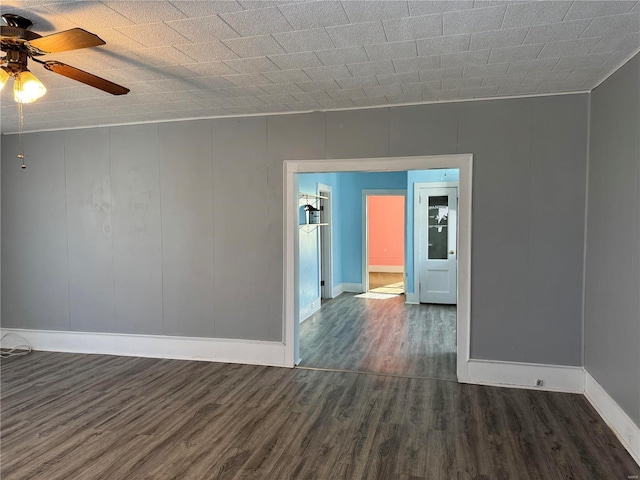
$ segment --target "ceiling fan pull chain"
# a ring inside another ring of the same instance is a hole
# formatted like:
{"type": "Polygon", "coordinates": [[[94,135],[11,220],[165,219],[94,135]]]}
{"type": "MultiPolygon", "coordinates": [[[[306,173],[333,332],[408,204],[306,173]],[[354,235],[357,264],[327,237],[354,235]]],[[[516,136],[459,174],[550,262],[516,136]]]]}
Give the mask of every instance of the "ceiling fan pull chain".
{"type": "Polygon", "coordinates": [[[24,125],[23,106],[23,102],[17,102],[18,106],[19,130],[19,138],[18,153],[17,157],[22,161],[21,168],[23,169],[27,168],[26,167],[24,159],[24,144],[23,135],[24,125]]]}

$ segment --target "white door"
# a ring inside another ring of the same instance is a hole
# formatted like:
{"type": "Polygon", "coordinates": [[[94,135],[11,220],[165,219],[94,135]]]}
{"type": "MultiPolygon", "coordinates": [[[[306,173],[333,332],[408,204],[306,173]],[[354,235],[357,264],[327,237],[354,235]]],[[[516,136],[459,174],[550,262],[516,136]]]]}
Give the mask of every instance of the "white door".
{"type": "Polygon", "coordinates": [[[418,218],[418,248],[416,254],[418,258],[419,283],[418,287],[420,303],[451,304],[457,304],[457,256],[456,252],[457,208],[457,187],[419,187],[416,193],[418,218]]]}

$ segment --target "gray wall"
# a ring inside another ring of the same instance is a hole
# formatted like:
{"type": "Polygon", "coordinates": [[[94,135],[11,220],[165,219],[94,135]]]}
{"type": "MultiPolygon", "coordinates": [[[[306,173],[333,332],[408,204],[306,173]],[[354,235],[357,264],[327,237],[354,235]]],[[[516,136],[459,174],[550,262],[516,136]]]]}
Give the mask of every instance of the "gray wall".
{"type": "MultiPolygon", "coordinates": [[[[2,270],[1,265],[1,254],[0,256],[0,306],[2,303],[1,299],[2,299],[1,293],[2,291],[1,284],[1,274],[2,270]]],[[[0,203],[0,252],[1,250],[1,243],[2,245],[1,238],[1,200],[0,203]]],[[[0,134],[0,153],[2,150],[2,137],[0,134]]],[[[1,169],[0,167],[0,200],[1,198],[1,169]]],[[[1,307],[0,310],[0,327],[3,323],[2,322],[1,307]]]]}
{"type": "Polygon", "coordinates": [[[585,284],[585,368],[639,426],[640,424],[640,141],[640,54],[635,57],[592,92],[589,164],[587,238],[585,284]]]}
{"type": "Polygon", "coordinates": [[[3,326],[16,327],[280,340],[282,316],[282,161],[288,159],[350,158],[461,153],[474,153],[473,205],[472,358],[573,365],[582,365],[582,288],[588,97],[583,94],[551,97],[443,104],[354,111],[168,123],[30,134],[25,139],[29,168],[24,172],[11,159],[15,152],[16,136],[6,136],[2,146],[2,250],[3,326]]]}

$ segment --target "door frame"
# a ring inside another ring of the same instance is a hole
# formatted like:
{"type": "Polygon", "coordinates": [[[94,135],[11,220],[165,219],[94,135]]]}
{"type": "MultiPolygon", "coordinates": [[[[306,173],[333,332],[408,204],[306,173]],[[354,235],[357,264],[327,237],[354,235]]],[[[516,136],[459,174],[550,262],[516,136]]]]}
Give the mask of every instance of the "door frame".
{"type": "Polygon", "coordinates": [[[321,223],[327,223],[329,224],[320,228],[320,249],[319,247],[320,283],[324,274],[325,286],[320,285],[320,297],[329,299],[333,298],[333,260],[332,221],[332,198],[333,194],[331,186],[325,184],[317,183],[317,195],[322,196],[322,192],[328,193],[327,200],[320,200],[321,204],[325,207],[321,216],[321,223]]]}
{"type": "Polygon", "coordinates": [[[299,219],[297,189],[298,185],[297,173],[373,171],[382,172],[412,170],[459,168],[458,235],[459,248],[458,263],[457,344],[457,374],[459,383],[469,379],[470,332],[471,324],[471,243],[473,154],[455,154],[450,155],[319,160],[287,160],[283,161],[283,313],[282,325],[284,352],[284,364],[293,368],[299,361],[299,322],[298,277],[296,260],[298,253],[298,237],[299,219]]]}
{"type": "MultiPolygon", "coordinates": [[[[414,205],[413,209],[414,219],[413,223],[414,227],[414,237],[413,241],[414,249],[413,263],[414,273],[414,290],[418,289],[419,281],[419,258],[416,254],[419,248],[418,246],[420,229],[420,222],[424,223],[425,219],[420,217],[418,210],[418,191],[422,188],[449,188],[454,187],[458,189],[458,197],[459,195],[459,182],[455,181],[456,182],[422,182],[414,184],[414,205]]],[[[419,304],[420,302],[419,291],[414,293],[419,304]]],[[[456,244],[458,244],[459,229],[456,229],[456,244]]],[[[458,218],[458,223],[460,222],[459,215],[458,218]]],[[[458,251],[458,247],[456,247],[456,251],[458,251]]]]}
{"type": "Polygon", "coordinates": [[[368,215],[368,196],[404,196],[404,209],[403,213],[404,217],[403,242],[403,280],[407,270],[406,245],[406,211],[407,189],[367,189],[362,191],[362,279],[361,288],[363,292],[369,291],[369,274],[368,269],[369,265],[368,258],[369,254],[368,215]]]}

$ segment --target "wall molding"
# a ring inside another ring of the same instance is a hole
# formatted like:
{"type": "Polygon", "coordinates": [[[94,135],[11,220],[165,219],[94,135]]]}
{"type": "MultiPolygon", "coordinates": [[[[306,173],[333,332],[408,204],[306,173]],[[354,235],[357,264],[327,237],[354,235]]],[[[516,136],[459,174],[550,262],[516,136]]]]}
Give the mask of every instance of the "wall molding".
{"type": "Polygon", "coordinates": [[[321,298],[319,297],[312,301],[312,302],[301,308],[300,313],[300,323],[307,319],[315,313],[320,310],[321,306],[321,298]]]}
{"type": "MultiPolygon", "coordinates": [[[[144,121],[135,121],[116,123],[108,123],[96,125],[74,126],[47,128],[27,130],[22,133],[28,133],[95,128],[115,127],[131,125],[158,124],[163,123],[202,120],[221,119],[230,119],[249,117],[261,117],[330,112],[360,110],[439,104],[458,103],[515,99],[545,97],[573,95],[580,94],[590,94],[594,89],[569,92],[538,93],[518,95],[446,100],[425,101],[401,103],[394,103],[379,105],[359,106],[343,108],[322,108],[311,110],[304,110],[283,112],[235,114],[206,116],[196,116],[144,121]]],[[[639,52],[635,51],[634,54],[622,63],[619,68],[639,52]]],[[[7,135],[18,134],[18,131],[4,133],[7,135]]],[[[598,85],[608,78],[609,75],[600,81],[598,85]]],[[[615,73],[616,70],[610,73],[615,73]]]]}
{"type": "Polygon", "coordinates": [[[344,292],[357,293],[363,293],[362,283],[342,283],[341,285],[342,287],[342,291],[344,292]]]}
{"type": "Polygon", "coordinates": [[[368,270],[370,272],[393,273],[404,273],[404,266],[402,265],[395,266],[391,265],[369,265],[368,270]]]}
{"type": "MultiPolygon", "coordinates": [[[[370,252],[369,251],[369,216],[368,211],[369,207],[368,196],[400,196],[404,198],[403,205],[403,216],[406,216],[407,190],[405,187],[404,189],[363,189],[361,193],[362,195],[361,209],[362,213],[361,236],[362,240],[361,243],[362,247],[361,256],[361,274],[362,292],[369,291],[369,273],[371,270],[369,267],[370,252]]],[[[403,236],[403,245],[406,245],[406,239],[407,229],[405,224],[402,234],[403,236]]],[[[406,268],[406,252],[403,252],[403,262],[402,266],[404,272],[406,268]]]]}
{"type": "Polygon", "coordinates": [[[635,461],[640,465],[640,428],[592,376],[589,372],[585,370],[586,381],[585,382],[585,396],[597,412],[611,429],[635,461]]]}
{"type": "MultiPolygon", "coordinates": [[[[283,161],[283,212],[284,216],[283,233],[283,268],[284,274],[283,297],[283,342],[286,347],[285,360],[288,365],[293,366],[299,357],[299,309],[297,296],[299,289],[298,263],[299,247],[298,243],[299,219],[296,207],[298,203],[298,174],[305,173],[370,171],[381,172],[438,168],[457,168],[461,171],[458,183],[459,192],[458,209],[458,300],[456,316],[457,320],[457,368],[469,360],[471,321],[471,251],[472,219],[471,215],[472,199],[473,154],[453,154],[445,155],[346,159],[290,160],[283,161]]],[[[350,291],[345,287],[342,291],[350,291]]]]}
{"type": "Polygon", "coordinates": [[[363,293],[362,287],[362,283],[341,283],[333,288],[332,294],[334,298],[345,292],[354,293],[363,293]]]}
{"type": "Polygon", "coordinates": [[[34,350],[74,353],[99,354],[204,361],[275,366],[286,366],[285,361],[285,345],[279,342],[210,338],[152,335],[39,330],[4,328],[0,330],[1,336],[9,332],[24,337],[34,350]]]}
{"type": "Polygon", "coordinates": [[[525,363],[484,360],[473,360],[467,361],[462,376],[459,369],[458,382],[465,383],[516,388],[583,394],[585,390],[585,377],[583,367],[525,363]],[[542,386],[536,386],[536,379],[540,379],[544,382],[542,386]]]}
{"type": "Polygon", "coordinates": [[[419,299],[417,294],[412,292],[405,292],[405,303],[408,304],[420,304],[419,299]]]}
{"type": "Polygon", "coordinates": [[[344,285],[342,282],[341,284],[334,286],[332,290],[332,298],[335,298],[344,292],[344,285]]]}

